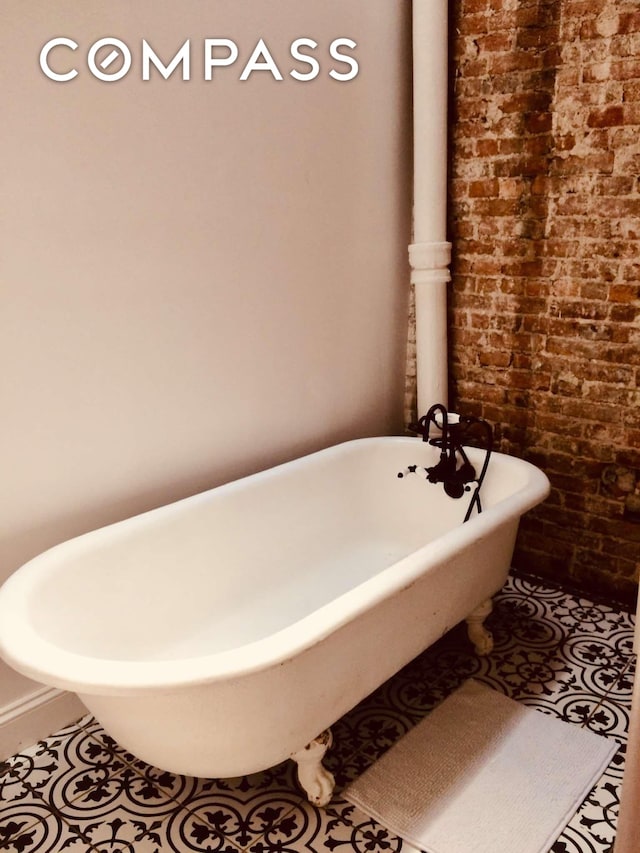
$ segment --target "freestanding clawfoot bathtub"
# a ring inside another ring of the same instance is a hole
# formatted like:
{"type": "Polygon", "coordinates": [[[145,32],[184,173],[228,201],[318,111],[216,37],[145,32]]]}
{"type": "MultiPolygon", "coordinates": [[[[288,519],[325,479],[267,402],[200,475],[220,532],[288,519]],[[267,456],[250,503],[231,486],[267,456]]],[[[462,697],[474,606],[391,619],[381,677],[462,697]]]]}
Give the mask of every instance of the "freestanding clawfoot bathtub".
{"type": "MultiPolygon", "coordinates": [[[[397,476],[411,466],[432,466],[438,457],[437,449],[413,437],[363,439],[347,442],[75,538],[49,550],[20,568],[0,589],[0,653],[15,669],[40,682],[76,692],[111,735],[142,759],[173,772],[210,777],[237,776],[264,769],[292,756],[298,763],[300,781],[312,801],[324,805],[331,796],[332,778],[319,762],[330,740],[329,726],[459,621],[468,619],[470,635],[480,654],[490,650],[490,636],[480,625],[490,610],[489,599],[506,580],[520,515],[545,498],[549,487],[545,474],[521,460],[494,452],[482,488],[482,512],[462,523],[469,500],[455,500],[421,477],[397,476]]],[[[468,450],[471,461],[481,461],[482,451],[468,450]]]]}

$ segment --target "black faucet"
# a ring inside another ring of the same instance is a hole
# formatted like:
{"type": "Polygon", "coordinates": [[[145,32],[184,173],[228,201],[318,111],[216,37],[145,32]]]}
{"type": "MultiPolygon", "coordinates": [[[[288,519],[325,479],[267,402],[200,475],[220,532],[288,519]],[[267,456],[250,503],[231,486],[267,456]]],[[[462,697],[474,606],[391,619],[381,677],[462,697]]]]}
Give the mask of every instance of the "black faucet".
{"type": "Polygon", "coordinates": [[[462,416],[456,416],[453,421],[443,404],[435,404],[415,423],[409,425],[410,430],[421,435],[423,440],[440,449],[440,458],[437,464],[425,469],[426,479],[432,483],[442,483],[446,494],[453,498],[459,498],[471,489],[470,483],[477,483],[467,514],[464,520],[468,520],[474,505],[481,511],[479,490],[485,475],[493,445],[493,432],[491,426],[481,418],[462,416]],[[478,444],[486,451],[480,475],[476,476],[476,471],[463,448],[464,444],[478,444]],[[431,439],[431,430],[432,425],[441,433],[431,439]]]}

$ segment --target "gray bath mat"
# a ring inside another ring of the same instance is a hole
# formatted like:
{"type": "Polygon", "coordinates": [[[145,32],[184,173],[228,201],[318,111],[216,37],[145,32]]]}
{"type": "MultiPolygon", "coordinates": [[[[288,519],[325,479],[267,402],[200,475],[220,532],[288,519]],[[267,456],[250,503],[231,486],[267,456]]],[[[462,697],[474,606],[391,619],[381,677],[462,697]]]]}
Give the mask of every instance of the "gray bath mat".
{"type": "Polygon", "coordinates": [[[467,681],[345,790],[344,797],[393,833],[428,853],[539,853],[546,853],[608,764],[619,745],[613,741],[520,704],[473,680],[467,681]]]}

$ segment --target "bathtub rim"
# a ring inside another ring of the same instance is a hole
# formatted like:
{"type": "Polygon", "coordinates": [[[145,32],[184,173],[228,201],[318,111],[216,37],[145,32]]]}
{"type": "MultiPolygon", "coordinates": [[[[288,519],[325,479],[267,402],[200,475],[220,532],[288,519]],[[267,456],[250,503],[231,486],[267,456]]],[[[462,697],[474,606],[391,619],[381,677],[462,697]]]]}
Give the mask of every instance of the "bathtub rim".
{"type": "MultiPolygon", "coordinates": [[[[293,623],[268,636],[232,649],[191,657],[153,660],[123,660],[86,656],[63,649],[43,637],[33,628],[27,613],[29,595],[54,552],[56,556],[97,534],[105,535],[115,527],[131,523],[143,516],[158,515],[176,505],[191,501],[214,490],[207,490],[75,537],[49,549],[26,563],[4,582],[0,596],[0,656],[20,673],[39,682],[79,693],[106,695],[135,695],[152,692],[170,692],[245,676],[280,665],[304,652],[382,601],[405,590],[433,567],[441,564],[475,541],[488,536],[510,521],[516,521],[528,510],[544,499],[550,491],[549,480],[541,470],[524,460],[506,454],[494,453],[497,458],[508,460],[508,465],[526,472],[526,482],[519,489],[461,525],[443,534],[367,580],[293,623]]],[[[355,444],[412,443],[421,439],[403,436],[356,439],[338,444],[215,488],[231,487],[290,465],[355,444]]]]}

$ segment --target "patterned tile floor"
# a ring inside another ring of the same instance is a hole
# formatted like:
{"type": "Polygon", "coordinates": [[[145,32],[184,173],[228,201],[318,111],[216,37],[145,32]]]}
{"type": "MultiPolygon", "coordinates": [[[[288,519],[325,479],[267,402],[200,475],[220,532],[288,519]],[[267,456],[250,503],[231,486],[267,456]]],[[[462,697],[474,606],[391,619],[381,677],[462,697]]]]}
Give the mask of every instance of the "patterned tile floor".
{"type": "Polygon", "coordinates": [[[496,641],[494,653],[483,659],[473,653],[462,627],[458,626],[333,726],[334,744],[326,762],[337,778],[337,793],[325,810],[313,808],[298,789],[292,761],[249,777],[221,780],[176,776],[145,764],[117,745],[90,716],[0,764],[0,851],[51,853],[64,850],[106,853],[213,852],[282,853],[323,850],[365,853],[389,853],[413,850],[341,798],[339,791],[467,678],[474,677],[524,704],[617,739],[622,745],[606,771],[552,848],[552,853],[606,853],[614,840],[634,665],[632,652],[633,618],[628,613],[549,586],[531,578],[511,577],[495,601],[495,609],[488,621],[496,641]]]}

